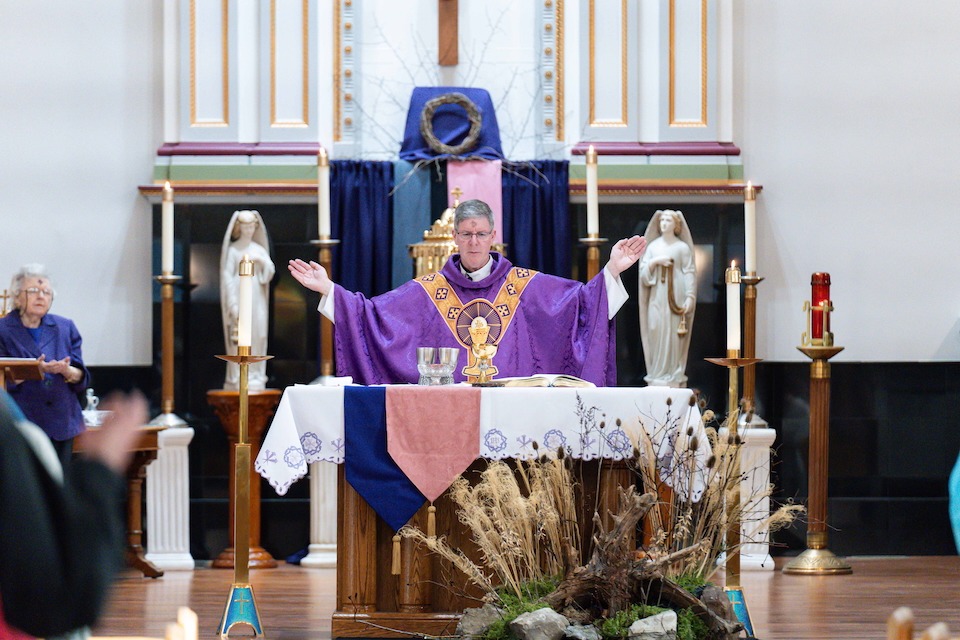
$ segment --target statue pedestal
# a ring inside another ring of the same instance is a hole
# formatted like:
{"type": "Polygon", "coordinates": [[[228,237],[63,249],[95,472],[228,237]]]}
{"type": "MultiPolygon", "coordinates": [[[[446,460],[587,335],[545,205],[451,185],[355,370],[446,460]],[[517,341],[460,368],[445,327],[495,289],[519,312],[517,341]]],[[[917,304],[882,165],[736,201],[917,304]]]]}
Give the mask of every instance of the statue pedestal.
{"type": "MultiPolygon", "coordinates": [[[[741,490],[741,503],[745,505],[742,513],[741,528],[740,567],[742,571],[773,571],[774,562],[770,554],[770,533],[762,521],[770,516],[771,502],[769,496],[763,495],[770,483],[770,457],[776,434],[760,416],[754,416],[750,424],[745,421],[745,416],[740,417],[738,432],[743,441],[741,452],[740,469],[742,474],[740,486],[741,490]]],[[[722,438],[726,437],[727,429],[722,427],[718,432],[722,438]]]]}
{"type": "Polygon", "coordinates": [[[146,484],[147,498],[146,503],[147,521],[150,526],[146,559],[162,570],[176,570],[193,571],[195,562],[190,553],[189,534],[189,463],[188,446],[194,436],[194,429],[189,427],[169,427],[158,433],[158,458],[146,468],[146,484]]]}
{"type": "MultiPolygon", "coordinates": [[[[230,467],[230,507],[229,546],[213,561],[212,566],[216,568],[234,568],[234,555],[235,533],[234,527],[235,499],[236,456],[232,454],[233,445],[237,445],[239,429],[239,391],[218,389],[207,391],[208,404],[214,407],[231,444],[230,467]]],[[[278,389],[267,389],[262,391],[252,391],[248,393],[248,435],[251,446],[251,459],[255,459],[259,453],[261,440],[267,424],[275,411],[283,392],[278,389]]],[[[251,467],[249,530],[249,568],[275,568],[278,562],[260,545],[260,477],[251,467]]]]}

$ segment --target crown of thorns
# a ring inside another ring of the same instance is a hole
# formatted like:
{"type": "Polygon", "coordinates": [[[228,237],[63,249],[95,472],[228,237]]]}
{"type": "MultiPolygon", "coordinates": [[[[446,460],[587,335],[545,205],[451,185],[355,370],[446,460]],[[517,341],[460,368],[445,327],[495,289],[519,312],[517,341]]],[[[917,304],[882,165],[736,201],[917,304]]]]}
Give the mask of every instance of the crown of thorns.
{"type": "Polygon", "coordinates": [[[421,114],[420,125],[420,132],[430,149],[439,154],[461,155],[475,148],[478,142],[480,134],[482,119],[479,109],[475,103],[461,93],[453,92],[438,96],[426,102],[421,114]],[[459,145],[447,145],[440,141],[435,134],[433,128],[433,118],[436,111],[439,107],[448,104],[455,104],[460,106],[465,110],[470,126],[469,132],[459,145]]]}

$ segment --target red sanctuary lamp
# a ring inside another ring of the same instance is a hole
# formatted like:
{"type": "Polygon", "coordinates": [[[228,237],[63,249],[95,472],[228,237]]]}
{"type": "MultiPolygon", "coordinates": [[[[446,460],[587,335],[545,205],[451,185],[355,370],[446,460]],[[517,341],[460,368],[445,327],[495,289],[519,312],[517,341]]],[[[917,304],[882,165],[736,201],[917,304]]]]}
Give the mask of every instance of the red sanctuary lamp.
{"type": "Polygon", "coordinates": [[[807,332],[803,335],[803,343],[819,346],[831,346],[833,342],[833,335],[830,329],[830,313],[833,309],[830,299],[830,273],[816,272],[811,275],[811,300],[804,305],[804,310],[808,312],[807,332]]]}

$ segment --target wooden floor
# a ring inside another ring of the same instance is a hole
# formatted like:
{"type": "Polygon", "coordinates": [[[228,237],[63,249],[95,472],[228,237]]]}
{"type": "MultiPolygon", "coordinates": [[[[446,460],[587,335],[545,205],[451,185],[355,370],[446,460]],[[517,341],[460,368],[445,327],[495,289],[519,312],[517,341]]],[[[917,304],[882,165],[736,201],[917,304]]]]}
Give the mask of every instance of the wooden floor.
{"type": "MultiPolygon", "coordinates": [[[[865,639],[881,640],[886,637],[885,620],[896,607],[907,605],[914,610],[917,632],[938,621],[947,622],[953,635],[960,635],[960,557],[847,557],[855,572],[846,576],[788,576],[778,571],[744,573],[742,583],[757,637],[761,639],[865,639]]],[[[191,572],[168,572],[158,580],[144,579],[130,569],[120,577],[109,608],[94,634],[104,636],[132,635],[162,637],[167,623],[176,619],[177,606],[188,605],[198,612],[201,638],[215,636],[234,574],[230,570],[202,569],[191,572]]],[[[277,569],[252,571],[251,579],[265,638],[277,640],[330,639],[330,615],[334,607],[335,569],[305,569],[283,564],[277,569]]]]}

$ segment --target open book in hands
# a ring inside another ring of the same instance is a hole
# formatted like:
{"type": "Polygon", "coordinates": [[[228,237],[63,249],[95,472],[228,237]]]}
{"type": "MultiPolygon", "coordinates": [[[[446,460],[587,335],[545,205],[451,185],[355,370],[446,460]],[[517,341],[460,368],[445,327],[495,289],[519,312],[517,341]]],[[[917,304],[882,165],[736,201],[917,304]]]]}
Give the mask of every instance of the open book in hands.
{"type": "Polygon", "coordinates": [[[593,383],[574,376],[563,374],[539,374],[531,376],[495,379],[481,386],[520,387],[596,387],[593,383]]]}

